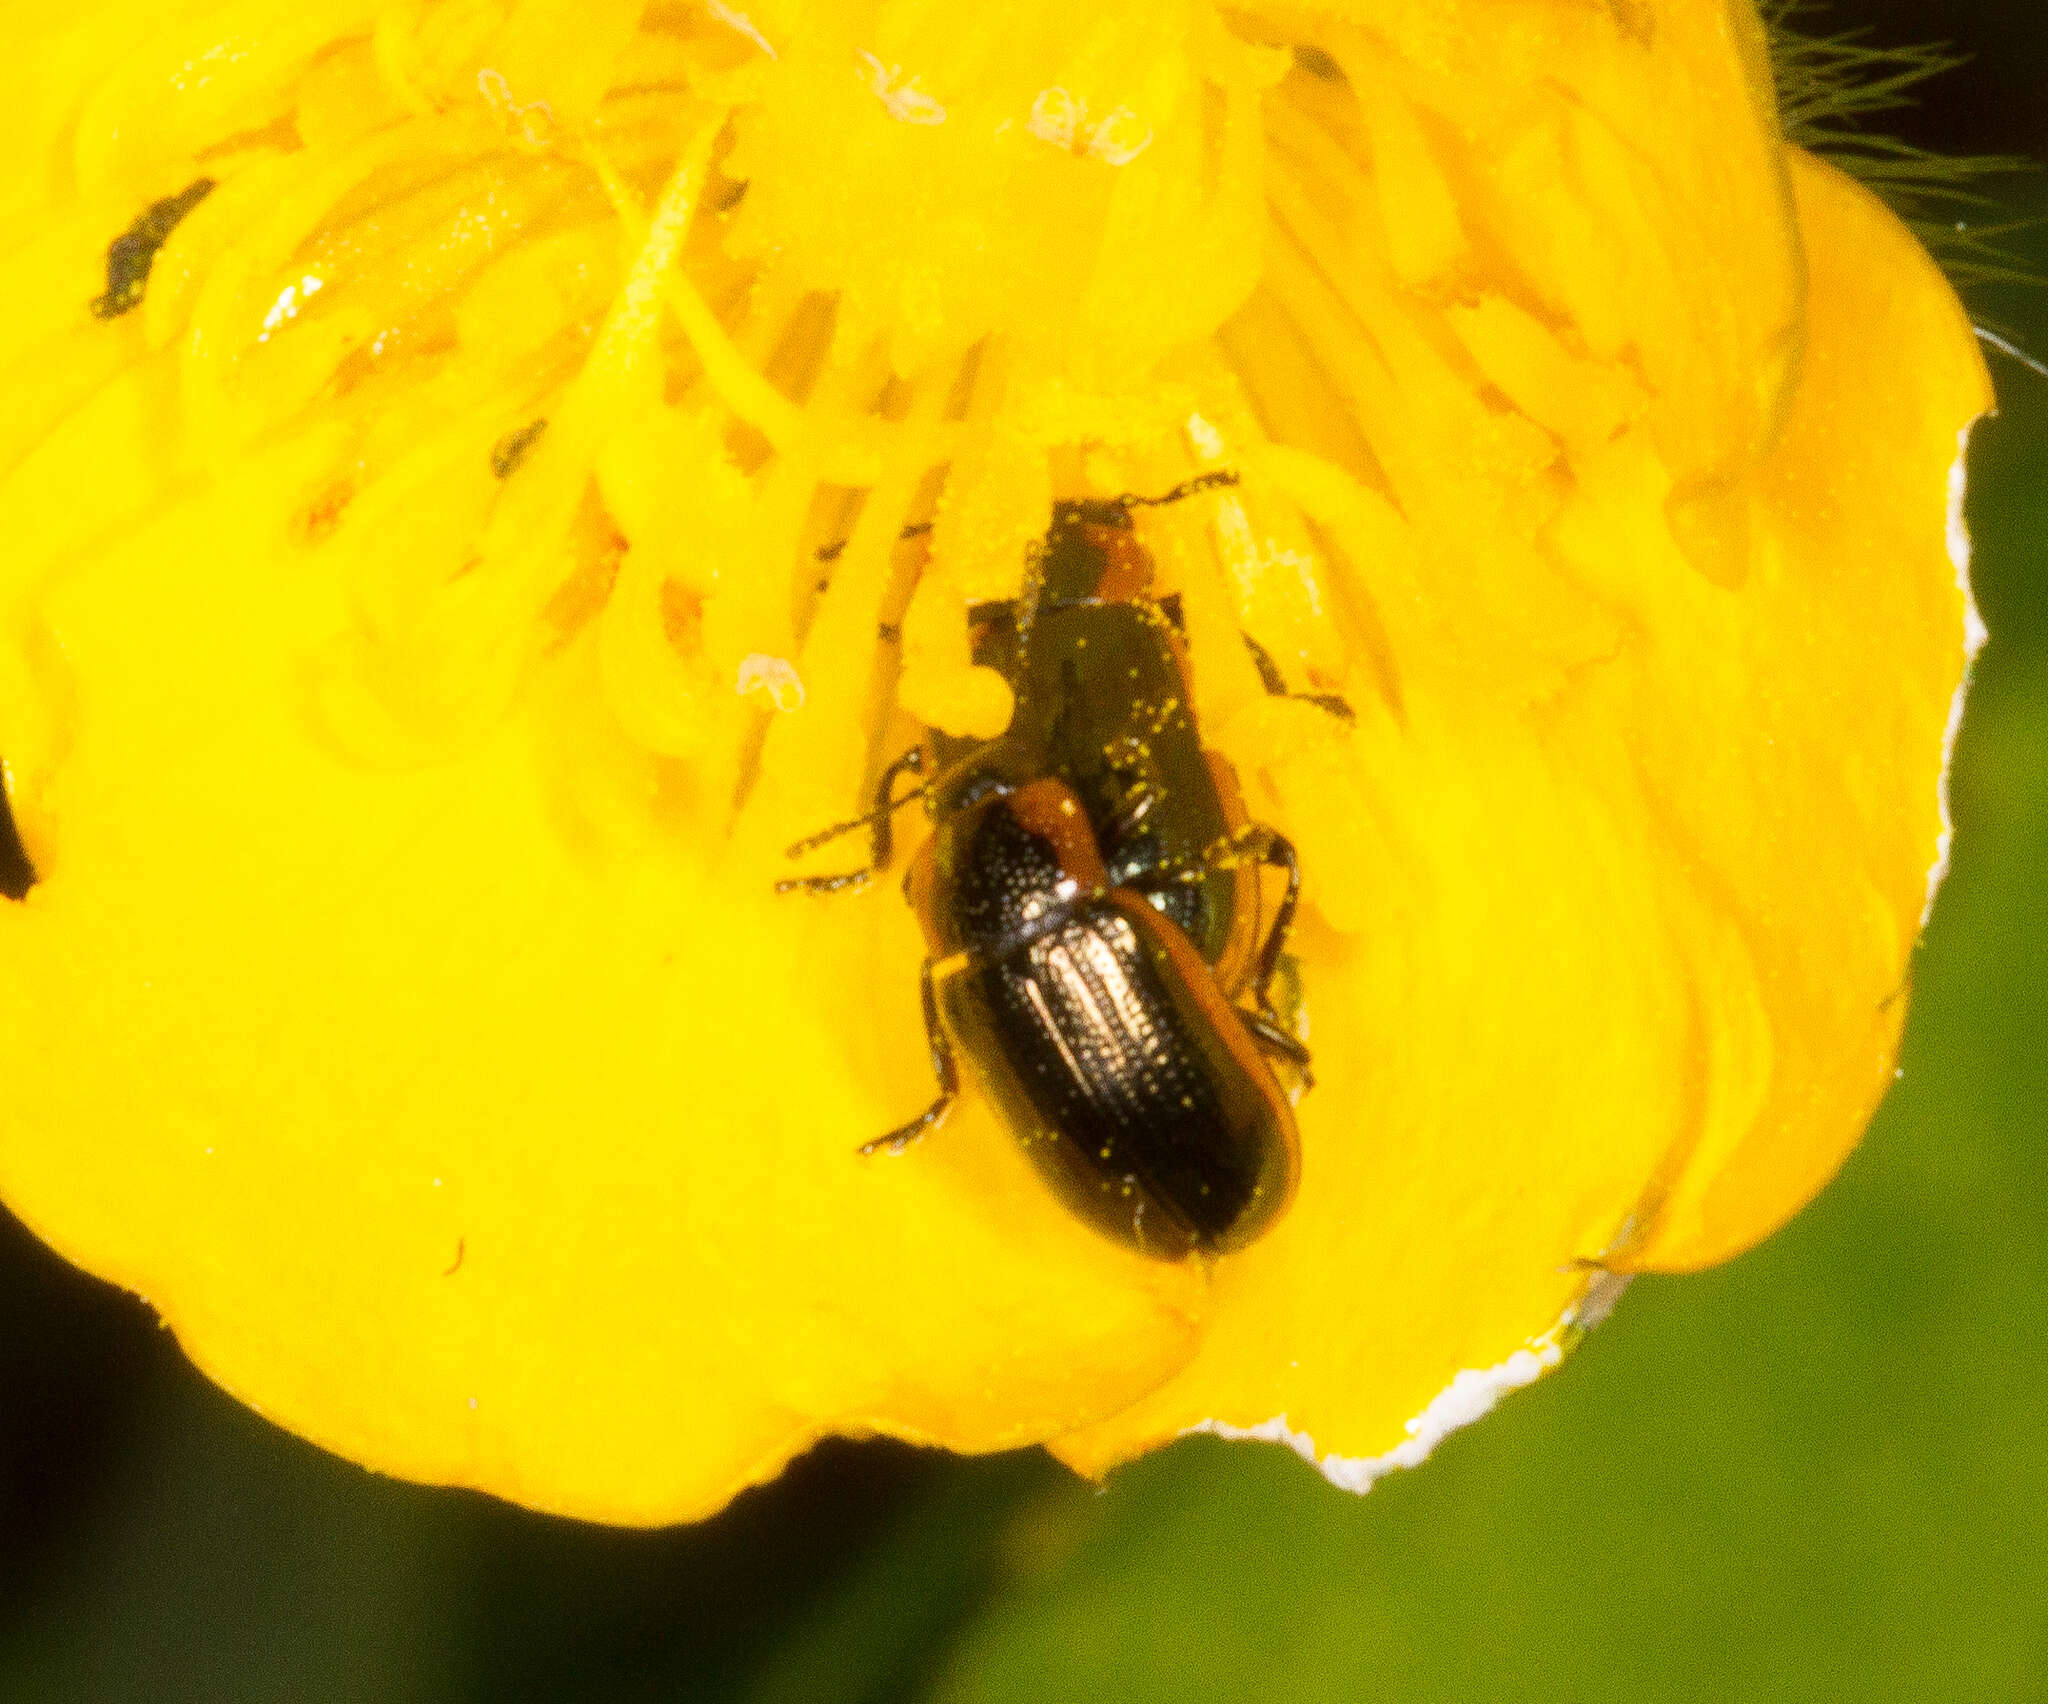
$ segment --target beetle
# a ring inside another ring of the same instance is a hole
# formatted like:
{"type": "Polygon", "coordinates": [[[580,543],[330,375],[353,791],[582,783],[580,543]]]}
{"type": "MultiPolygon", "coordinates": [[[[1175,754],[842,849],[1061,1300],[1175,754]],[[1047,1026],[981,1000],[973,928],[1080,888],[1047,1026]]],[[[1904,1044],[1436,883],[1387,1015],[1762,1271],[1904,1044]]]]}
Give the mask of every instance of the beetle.
{"type": "Polygon", "coordinates": [[[1230,764],[1200,742],[1176,600],[1152,595],[1153,562],[1136,535],[1131,511],[1237,481],[1221,470],[1192,479],[1161,496],[1059,501],[1033,555],[1024,598],[971,611],[976,661],[1002,670],[1016,698],[1008,730],[981,743],[932,734],[883,770],[873,812],[795,843],[794,858],[865,825],[872,835],[870,865],[841,875],[785,878],[777,891],[831,893],[862,885],[892,858],[894,811],[922,796],[934,825],[904,883],[927,943],[920,997],[939,1095],[920,1117],[863,1145],[862,1153],[898,1152],[944,1120],[959,1094],[962,1058],[1058,1197],[1089,1224],[1142,1253],[1164,1259],[1227,1253],[1256,1239],[1286,1207],[1300,1170],[1293,1108],[1268,1056],[1291,1060],[1307,1085],[1307,1051],[1278,1021],[1269,996],[1296,910],[1301,871],[1290,843],[1246,814],[1230,764]],[[1283,871],[1287,888],[1261,939],[1259,867],[1283,871]],[[899,797],[895,787],[905,773],[925,778],[899,797]]]}

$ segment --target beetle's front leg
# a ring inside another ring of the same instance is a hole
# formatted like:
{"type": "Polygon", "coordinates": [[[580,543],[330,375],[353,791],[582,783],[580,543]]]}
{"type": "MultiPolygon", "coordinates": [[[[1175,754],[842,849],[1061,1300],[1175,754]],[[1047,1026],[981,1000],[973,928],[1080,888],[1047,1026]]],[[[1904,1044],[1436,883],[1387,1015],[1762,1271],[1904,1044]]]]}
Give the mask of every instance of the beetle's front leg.
{"type": "Polygon", "coordinates": [[[932,963],[926,960],[921,972],[921,1001],[933,1069],[940,1087],[940,1095],[918,1118],[862,1145],[857,1152],[870,1157],[880,1152],[900,1153],[945,1119],[958,1095],[958,1079],[955,1061],[938,1016],[932,963]]]}

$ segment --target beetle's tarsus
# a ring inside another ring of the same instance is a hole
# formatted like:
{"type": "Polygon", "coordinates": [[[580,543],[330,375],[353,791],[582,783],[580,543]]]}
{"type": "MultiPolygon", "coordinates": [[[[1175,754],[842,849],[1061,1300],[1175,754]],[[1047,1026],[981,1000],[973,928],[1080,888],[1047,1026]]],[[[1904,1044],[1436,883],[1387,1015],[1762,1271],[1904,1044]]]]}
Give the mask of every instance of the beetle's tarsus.
{"type": "Polygon", "coordinates": [[[927,1111],[906,1125],[861,1145],[857,1151],[860,1156],[870,1158],[882,1153],[893,1155],[901,1154],[921,1139],[947,1116],[956,1096],[950,1092],[940,1096],[927,1111]]]}
{"type": "Polygon", "coordinates": [[[899,1154],[944,1120],[958,1095],[958,1076],[951,1050],[939,1021],[932,966],[928,959],[922,967],[920,986],[922,1011],[934,1074],[940,1086],[940,1095],[917,1119],[863,1145],[857,1151],[865,1158],[881,1152],[899,1154]]]}

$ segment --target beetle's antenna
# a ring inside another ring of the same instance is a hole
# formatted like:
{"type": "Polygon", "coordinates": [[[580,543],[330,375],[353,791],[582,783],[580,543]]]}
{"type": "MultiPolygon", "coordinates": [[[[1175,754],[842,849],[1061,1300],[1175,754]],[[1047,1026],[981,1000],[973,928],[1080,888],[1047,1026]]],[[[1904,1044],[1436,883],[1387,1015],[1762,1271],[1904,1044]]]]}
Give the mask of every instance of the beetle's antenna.
{"type": "Polygon", "coordinates": [[[1234,469],[1215,469],[1195,476],[1177,485],[1165,493],[1157,496],[1125,493],[1113,500],[1114,506],[1126,509],[1139,506],[1166,506],[1211,489],[1235,486],[1241,482],[1241,475],[1234,469]]]}
{"type": "MultiPolygon", "coordinates": [[[[832,826],[793,844],[786,849],[785,857],[795,859],[863,826],[877,830],[876,864],[886,863],[889,849],[888,821],[897,809],[926,795],[939,777],[932,777],[899,798],[893,795],[894,779],[901,773],[922,773],[923,749],[914,746],[883,770],[878,789],[878,802],[875,809],[861,816],[832,826]]],[[[778,891],[804,884],[800,881],[777,883],[778,891]]]]}
{"type": "Polygon", "coordinates": [[[865,827],[870,828],[903,806],[921,799],[929,792],[932,782],[927,781],[886,805],[865,815],[836,824],[792,844],[785,850],[785,858],[797,859],[845,835],[865,827]]]}

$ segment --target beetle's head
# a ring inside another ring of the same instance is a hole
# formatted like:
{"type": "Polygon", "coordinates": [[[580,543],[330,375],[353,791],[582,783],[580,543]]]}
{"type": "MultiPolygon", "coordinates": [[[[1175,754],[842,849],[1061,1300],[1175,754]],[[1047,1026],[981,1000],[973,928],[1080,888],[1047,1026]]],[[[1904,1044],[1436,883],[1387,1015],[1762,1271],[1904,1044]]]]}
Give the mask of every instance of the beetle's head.
{"type": "Polygon", "coordinates": [[[1041,599],[1046,602],[1125,601],[1144,594],[1152,580],[1152,560],[1136,536],[1128,506],[1121,500],[1083,499],[1060,501],[1054,505],[1052,521],[1039,552],[1037,569],[1041,599]]]}
{"type": "Polygon", "coordinates": [[[1113,498],[1062,499],[1054,503],[1051,524],[1038,554],[1037,575],[1042,602],[1127,601],[1144,595],[1152,583],[1153,560],[1137,537],[1132,518],[1133,508],[1167,506],[1204,491],[1239,484],[1239,475],[1233,470],[1217,469],[1195,476],[1159,496],[1145,496],[1127,493],[1113,498]]]}

